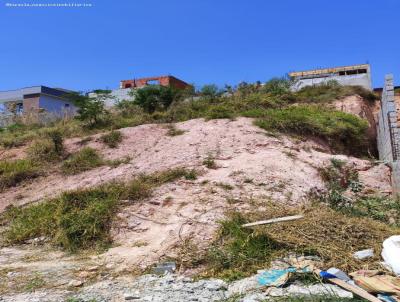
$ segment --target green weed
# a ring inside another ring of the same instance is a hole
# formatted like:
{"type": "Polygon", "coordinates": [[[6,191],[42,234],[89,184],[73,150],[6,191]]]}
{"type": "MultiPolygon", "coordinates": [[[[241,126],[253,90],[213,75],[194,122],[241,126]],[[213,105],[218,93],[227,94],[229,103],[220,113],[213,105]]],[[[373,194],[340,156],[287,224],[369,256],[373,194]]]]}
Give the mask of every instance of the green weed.
{"type": "Polygon", "coordinates": [[[112,148],[117,148],[120,142],[121,144],[123,137],[121,132],[113,130],[114,131],[108,132],[110,133],[105,134],[100,137],[101,141],[109,147],[112,148]]]}
{"type": "Polygon", "coordinates": [[[67,250],[75,251],[81,249],[105,246],[111,242],[109,234],[111,224],[120,204],[120,200],[138,201],[151,196],[153,189],[165,183],[170,182],[193,173],[182,168],[177,168],[149,175],[143,175],[127,183],[111,183],[88,189],[81,189],[63,193],[59,197],[24,207],[12,207],[3,216],[3,221],[7,226],[4,236],[9,244],[22,243],[29,239],[44,236],[50,238],[52,243],[67,250]]]}
{"type": "Polygon", "coordinates": [[[64,161],[61,167],[63,173],[68,175],[77,174],[100,166],[104,164],[104,161],[95,149],[88,147],[84,147],[78,152],[74,154],[68,159],[64,161]]]}
{"type": "Polygon", "coordinates": [[[355,154],[359,154],[368,150],[368,143],[366,139],[366,133],[368,126],[368,122],[356,116],[342,112],[329,109],[324,107],[311,105],[303,105],[299,106],[294,106],[279,110],[268,110],[264,113],[265,117],[254,122],[262,128],[271,131],[277,131],[301,135],[306,135],[318,137],[327,141],[333,150],[355,154]]]}
{"type": "Polygon", "coordinates": [[[0,161],[0,192],[6,188],[13,187],[26,180],[32,179],[38,177],[40,174],[40,170],[31,160],[21,159],[22,160],[6,161],[7,160],[0,161]]]}

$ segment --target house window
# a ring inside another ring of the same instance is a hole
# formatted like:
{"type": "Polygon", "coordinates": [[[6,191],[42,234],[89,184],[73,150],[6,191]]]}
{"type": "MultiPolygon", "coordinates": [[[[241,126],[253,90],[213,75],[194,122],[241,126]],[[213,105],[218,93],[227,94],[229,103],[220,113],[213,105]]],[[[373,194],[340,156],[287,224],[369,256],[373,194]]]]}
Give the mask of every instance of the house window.
{"type": "Polygon", "coordinates": [[[65,108],[71,107],[69,106],[71,105],[67,103],[63,105],[65,106],[65,108]]]}
{"type": "Polygon", "coordinates": [[[160,85],[160,81],[158,80],[150,80],[146,82],[146,85],[160,85]]]}
{"type": "Polygon", "coordinates": [[[132,84],[128,83],[129,84],[125,84],[125,88],[131,88],[132,86],[132,84]]]}

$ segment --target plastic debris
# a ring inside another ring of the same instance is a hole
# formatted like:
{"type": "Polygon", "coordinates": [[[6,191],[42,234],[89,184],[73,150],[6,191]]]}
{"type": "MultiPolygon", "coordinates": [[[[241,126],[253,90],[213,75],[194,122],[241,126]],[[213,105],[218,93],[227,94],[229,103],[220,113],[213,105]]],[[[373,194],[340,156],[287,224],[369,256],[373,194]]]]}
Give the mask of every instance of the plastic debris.
{"type": "Polygon", "coordinates": [[[296,268],[292,268],[269,270],[264,272],[259,275],[257,279],[259,284],[265,286],[274,286],[278,287],[283,285],[287,282],[290,273],[296,272],[296,268]]]}
{"type": "Polygon", "coordinates": [[[373,257],[374,253],[373,249],[364,249],[366,250],[357,251],[357,252],[353,254],[353,257],[360,260],[366,259],[372,257],[373,257]]]}
{"type": "Polygon", "coordinates": [[[340,279],[346,282],[352,281],[351,280],[351,278],[344,272],[339,269],[335,268],[331,268],[327,270],[328,273],[335,276],[335,277],[340,279]]]}
{"type": "Polygon", "coordinates": [[[381,254],[384,260],[386,265],[391,268],[391,269],[395,274],[399,276],[400,274],[400,256],[399,258],[400,252],[400,235],[396,235],[398,236],[392,236],[387,239],[383,242],[383,247],[382,254],[381,254]]]}
{"type": "Polygon", "coordinates": [[[378,294],[377,296],[381,301],[388,302],[397,302],[398,300],[391,296],[386,294],[378,294]]]}

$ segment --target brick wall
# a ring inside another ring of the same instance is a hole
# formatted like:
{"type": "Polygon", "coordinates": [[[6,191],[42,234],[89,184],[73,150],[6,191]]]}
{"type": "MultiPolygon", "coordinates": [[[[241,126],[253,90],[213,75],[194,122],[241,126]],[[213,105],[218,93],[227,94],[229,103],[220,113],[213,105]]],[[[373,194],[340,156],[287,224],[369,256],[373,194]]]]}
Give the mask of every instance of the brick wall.
{"type": "Polygon", "coordinates": [[[121,81],[120,87],[121,89],[130,88],[140,88],[148,85],[152,83],[149,82],[155,81],[158,84],[162,86],[170,86],[174,87],[178,89],[185,89],[185,88],[190,86],[189,84],[172,76],[163,76],[159,77],[152,77],[135,79],[129,80],[125,80],[121,81]]]}
{"type": "Polygon", "coordinates": [[[40,96],[38,95],[37,97],[36,95],[34,96],[24,97],[23,102],[23,110],[24,114],[35,113],[37,113],[39,110],[39,100],[40,96]]]}

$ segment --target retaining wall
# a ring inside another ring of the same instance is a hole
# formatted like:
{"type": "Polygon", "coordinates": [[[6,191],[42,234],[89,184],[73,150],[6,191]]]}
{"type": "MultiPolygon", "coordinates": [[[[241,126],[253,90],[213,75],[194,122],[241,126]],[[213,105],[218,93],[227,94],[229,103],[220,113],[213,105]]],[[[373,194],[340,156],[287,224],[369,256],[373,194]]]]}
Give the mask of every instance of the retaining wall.
{"type": "Polygon", "coordinates": [[[377,135],[377,140],[379,156],[380,160],[387,162],[392,167],[392,182],[393,194],[400,194],[400,129],[398,125],[394,94],[393,75],[390,74],[385,76],[385,83],[383,89],[381,101],[381,109],[378,116],[377,135]]]}

